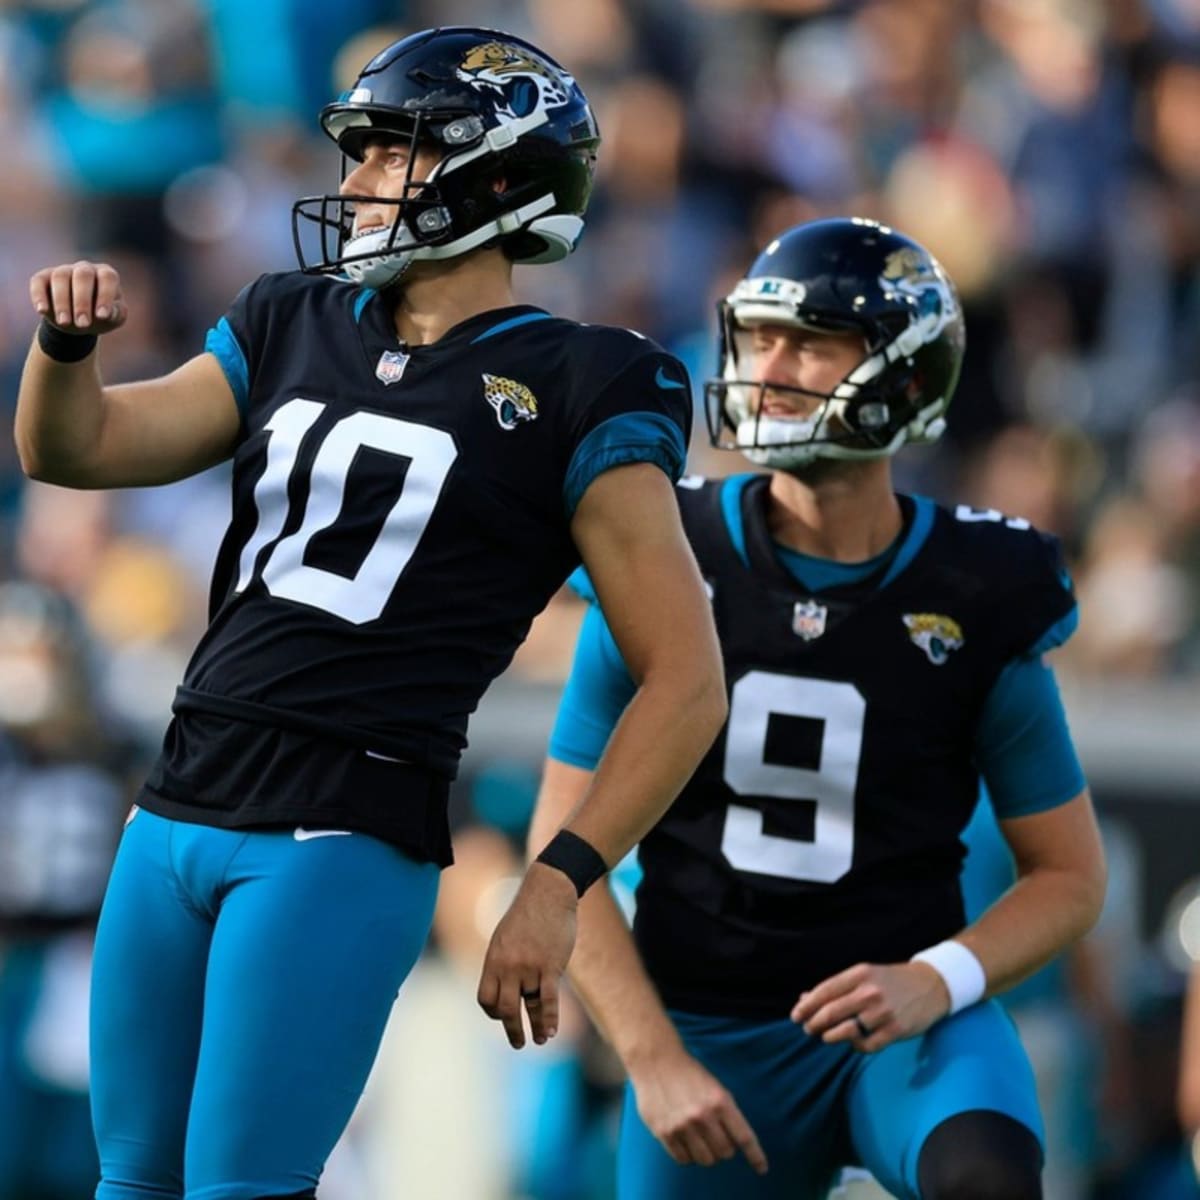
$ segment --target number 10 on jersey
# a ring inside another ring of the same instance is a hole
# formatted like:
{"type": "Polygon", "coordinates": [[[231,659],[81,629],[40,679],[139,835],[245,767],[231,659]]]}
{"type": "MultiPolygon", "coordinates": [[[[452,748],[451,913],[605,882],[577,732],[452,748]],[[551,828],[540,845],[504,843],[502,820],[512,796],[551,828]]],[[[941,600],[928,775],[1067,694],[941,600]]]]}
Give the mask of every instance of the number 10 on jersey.
{"type": "Polygon", "coordinates": [[[327,406],[298,397],[280,406],[265,426],[269,439],[266,466],[254,489],[259,524],[241,552],[238,592],[250,584],[260,552],[273,542],[262,569],[262,582],[273,596],[308,604],[357,625],[378,618],[427,526],[457,452],[452,436],[444,431],[379,413],[356,411],[338,420],[324,437],[312,463],[307,501],[300,527],[280,538],[290,511],[289,486],[302,442],[327,406]],[[304,563],[304,552],[312,538],[338,521],[345,505],[348,475],[358,453],[365,446],[408,462],[402,492],[386,516],[379,533],[352,578],[304,563]]]}

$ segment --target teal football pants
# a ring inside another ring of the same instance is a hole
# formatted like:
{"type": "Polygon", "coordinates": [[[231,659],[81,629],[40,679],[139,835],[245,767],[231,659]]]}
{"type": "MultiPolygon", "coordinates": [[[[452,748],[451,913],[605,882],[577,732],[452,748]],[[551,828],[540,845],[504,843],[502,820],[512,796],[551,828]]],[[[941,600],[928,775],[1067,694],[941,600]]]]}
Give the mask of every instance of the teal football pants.
{"type": "Polygon", "coordinates": [[[826,1045],[787,1020],[759,1021],[672,1012],[673,1019],[687,1047],[730,1091],[759,1138],[771,1166],[767,1176],[756,1176],[741,1155],[712,1167],[678,1166],[638,1117],[631,1090],[627,1091],[619,1154],[618,1200],[822,1200],[841,1166],[864,1165],[887,1190],[903,1200],[919,1200],[917,1164],[924,1141],[942,1121],[964,1112],[982,1110],[1001,1113],[1023,1124],[1044,1142],[1033,1074],[1011,1020],[995,1001],[979,1004],[935,1024],[924,1036],[892,1044],[876,1054],[863,1054],[843,1043],[826,1045]]]}
{"type": "Polygon", "coordinates": [[[365,1087],[395,996],[425,944],[438,888],[438,867],[414,861],[384,842],[359,834],[230,831],[173,821],[140,810],[126,828],[111,877],[97,934],[91,1006],[93,1116],[102,1172],[96,1200],[239,1200],[310,1192],[365,1087]]]}

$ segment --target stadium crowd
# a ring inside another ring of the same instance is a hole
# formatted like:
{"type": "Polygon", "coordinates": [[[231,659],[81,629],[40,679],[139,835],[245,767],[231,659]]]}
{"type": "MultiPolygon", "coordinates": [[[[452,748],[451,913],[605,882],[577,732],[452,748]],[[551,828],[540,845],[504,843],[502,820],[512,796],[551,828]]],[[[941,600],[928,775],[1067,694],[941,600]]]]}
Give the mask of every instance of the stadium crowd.
{"type": "MultiPolygon", "coordinates": [[[[188,652],[204,628],[209,570],[228,515],[223,468],[152,492],[72,492],[25,480],[10,436],[16,384],[34,326],[26,280],[39,267],[84,256],[116,263],[134,300],[127,326],[104,340],[107,379],[145,378],[191,355],[246,280],[294,266],[290,206],[335,184],[314,116],[377,46],[428,24],[494,25],[532,39],[575,72],[597,110],[604,142],[583,246],[556,272],[517,271],[520,298],[574,318],[637,328],[679,355],[691,369],[698,403],[690,469],[714,475],[743,469],[744,459],[708,449],[699,397],[715,358],[714,304],[773,233],[805,219],[846,213],[885,220],[931,247],[961,286],[969,350],[944,440],[897,462],[902,488],[1020,515],[1064,539],[1080,599],[1081,630],[1055,661],[1070,696],[1130,685],[1138,696],[1200,680],[1200,6],[1195,0],[288,0],[14,0],[0,2],[0,402],[6,414],[0,441],[0,1200],[68,1200],[93,1170],[83,1096],[87,932],[129,795],[158,744],[188,652]]],[[[538,623],[505,681],[528,707],[502,717],[509,754],[470,758],[454,800],[458,865],[446,875],[435,925],[438,949],[412,980],[362,1114],[327,1179],[329,1197],[597,1200],[609,1193],[617,1082],[613,1062],[577,1010],[555,1044],[514,1064],[470,1005],[471,979],[518,862],[555,692],[565,676],[582,605],[565,590],[538,623]],[[475,1152],[440,1153],[467,1131],[475,1152]]],[[[1200,1122],[1194,1083],[1176,1093],[1186,961],[1161,952],[1142,895],[1158,864],[1126,823],[1105,824],[1113,876],[1105,919],[1078,952],[1011,999],[1041,1077],[1052,1142],[1049,1200],[1167,1200],[1200,1194],[1186,1149],[1200,1122]]],[[[973,844],[980,904],[1007,884],[985,828],[973,844]]],[[[1172,913],[1188,949],[1186,896],[1172,913]]],[[[1200,1075],[1200,1045],[1192,1034],[1186,1062],[1200,1075]]]]}

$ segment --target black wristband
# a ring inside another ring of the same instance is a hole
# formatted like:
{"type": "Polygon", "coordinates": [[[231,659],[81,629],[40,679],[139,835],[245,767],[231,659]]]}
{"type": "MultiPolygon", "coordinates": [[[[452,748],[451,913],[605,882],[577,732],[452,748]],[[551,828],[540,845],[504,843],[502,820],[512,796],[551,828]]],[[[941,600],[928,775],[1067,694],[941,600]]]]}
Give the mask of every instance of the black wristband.
{"type": "Polygon", "coordinates": [[[44,353],[56,362],[65,363],[76,363],[87,357],[95,348],[98,341],[97,334],[71,334],[62,330],[43,319],[37,330],[37,338],[39,346],[44,353]]]}
{"type": "Polygon", "coordinates": [[[581,898],[591,885],[607,873],[608,867],[601,855],[586,840],[567,830],[562,830],[554,837],[537,857],[536,861],[562,871],[570,880],[581,898]]]}

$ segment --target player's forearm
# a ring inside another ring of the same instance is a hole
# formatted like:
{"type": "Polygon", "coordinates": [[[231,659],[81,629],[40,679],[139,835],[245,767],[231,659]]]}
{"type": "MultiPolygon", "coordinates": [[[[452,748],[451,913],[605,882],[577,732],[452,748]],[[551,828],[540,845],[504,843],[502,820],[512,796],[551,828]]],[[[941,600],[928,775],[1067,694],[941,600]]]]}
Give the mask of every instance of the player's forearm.
{"type": "MultiPolygon", "coordinates": [[[[625,920],[606,884],[600,883],[592,887],[578,904],[576,945],[569,966],[569,976],[595,1022],[630,1072],[656,1050],[667,1051],[680,1041],[645,971],[625,920]]],[[[536,857],[579,804],[593,782],[593,772],[550,757],[545,763],[542,782],[529,830],[527,852],[530,860],[536,857]]]]}
{"type": "Polygon", "coordinates": [[[1017,882],[959,937],[982,964],[989,994],[1000,992],[1020,982],[1086,933],[1100,916],[1106,884],[1106,868],[1103,848],[1090,796],[1086,788],[1069,801],[1040,812],[1002,820],[1000,826],[1017,865],[1017,882]]]}
{"type": "Polygon", "coordinates": [[[612,867],[654,826],[678,794],[717,735],[726,716],[727,704],[719,663],[701,658],[699,668],[694,663],[685,670],[648,673],[615,729],[596,772],[592,786],[565,826],[589,842],[612,867]]]}
{"type": "Polygon", "coordinates": [[[654,987],[644,969],[630,931],[608,887],[598,884],[584,897],[579,906],[577,942],[568,970],[571,980],[594,1021],[631,1075],[654,1057],[683,1047],[654,987]]]}
{"type": "Polygon", "coordinates": [[[1103,904],[1104,882],[1102,873],[1037,868],[1020,877],[1013,887],[957,937],[977,956],[986,974],[988,996],[1005,991],[1035,972],[1082,936],[1095,924],[1103,904]]]}
{"type": "Polygon", "coordinates": [[[47,356],[34,341],[27,357],[19,389],[14,434],[22,469],[32,478],[69,486],[87,486],[91,483],[90,464],[103,435],[104,403],[96,352],[76,363],[60,363],[47,356]]]}
{"type": "Polygon", "coordinates": [[[639,685],[611,737],[591,789],[566,826],[590,843],[611,867],[660,819],[719,732],[727,709],[720,649],[699,570],[684,534],[675,497],[665,474],[648,463],[636,463],[603,472],[592,482],[579,503],[571,529],[630,677],[639,685]]]}

